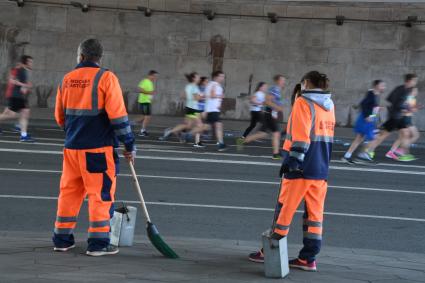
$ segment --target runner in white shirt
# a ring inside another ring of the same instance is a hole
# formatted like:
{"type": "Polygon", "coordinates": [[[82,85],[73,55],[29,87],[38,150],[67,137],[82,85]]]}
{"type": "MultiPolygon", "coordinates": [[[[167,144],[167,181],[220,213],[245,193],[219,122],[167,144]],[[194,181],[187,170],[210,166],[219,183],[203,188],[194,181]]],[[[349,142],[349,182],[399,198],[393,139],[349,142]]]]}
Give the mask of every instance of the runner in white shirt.
{"type": "Polygon", "coordinates": [[[192,129],[195,127],[202,127],[203,125],[200,115],[200,112],[198,106],[198,101],[200,98],[200,91],[198,85],[200,78],[200,76],[195,72],[185,75],[189,83],[185,86],[185,118],[184,123],[176,126],[172,129],[166,129],[163,136],[158,139],[162,140],[166,140],[171,134],[179,134],[185,130],[187,131],[192,129]]]}
{"type": "Polygon", "coordinates": [[[226,145],[224,144],[223,133],[223,127],[222,123],[220,119],[220,114],[222,101],[224,97],[224,91],[222,85],[224,81],[225,77],[224,73],[220,71],[217,71],[212,74],[212,80],[207,86],[205,91],[206,99],[205,111],[207,114],[206,120],[208,124],[194,128],[191,133],[194,134],[202,133],[203,131],[208,130],[212,127],[214,127],[218,144],[218,151],[223,151],[227,149],[226,145]]]}
{"type": "Polygon", "coordinates": [[[250,124],[246,129],[243,135],[242,134],[242,138],[246,138],[252,130],[256,127],[257,123],[260,123],[262,120],[262,110],[265,100],[267,90],[268,86],[265,82],[258,83],[254,96],[253,94],[250,99],[251,105],[250,109],[251,113],[251,117],[250,124]]]}

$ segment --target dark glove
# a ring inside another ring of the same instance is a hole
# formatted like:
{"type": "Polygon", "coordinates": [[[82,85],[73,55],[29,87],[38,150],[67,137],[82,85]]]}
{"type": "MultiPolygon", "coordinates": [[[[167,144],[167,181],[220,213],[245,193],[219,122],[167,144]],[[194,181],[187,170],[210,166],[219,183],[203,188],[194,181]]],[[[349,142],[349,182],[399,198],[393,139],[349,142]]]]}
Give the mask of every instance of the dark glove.
{"type": "Polygon", "coordinates": [[[283,161],[279,172],[279,177],[282,178],[284,174],[288,173],[289,171],[289,167],[287,163],[288,162],[283,161]]]}
{"type": "Polygon", "coordinates": [[[284,160],[280,169],[279,175],[281,178],[284,174],[291,173],[302,173],[301,165],[299,161],[295,158],[294,157],[290,157],[284,160]]]}

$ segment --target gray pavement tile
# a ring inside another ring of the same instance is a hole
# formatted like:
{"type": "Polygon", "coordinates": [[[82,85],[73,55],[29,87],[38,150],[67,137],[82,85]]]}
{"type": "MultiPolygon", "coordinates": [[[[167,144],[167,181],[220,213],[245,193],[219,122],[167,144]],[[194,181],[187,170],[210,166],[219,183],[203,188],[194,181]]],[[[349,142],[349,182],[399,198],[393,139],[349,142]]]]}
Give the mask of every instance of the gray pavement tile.
{"type": "Polygon", "coordinates": [[[13,282],[22,280],[28,282],[32,282],[32,281],[36,276],[37,275],[33,274],[18,272],[9,271],[5,272],[0,270],[0,282],[5,282],[3,283],[9,282],[13,282]]]}
{"type": "Polygon", "coordinates": [[[361,272],[355,269],[351,270],[339,271],[335,271],[332,267],[327,270],[321,268],[321,273],[327,274],[331,276],[337,277],[343,279],[364,280],[372,281],[375,280],[386,280],[395,279],[399,278],[396,275],[387,273],[379,273],[371,272],[369,269],[369,272],[361,272]]]}
{"type": "Polygon", "coordinates": [[[142,273],[133,274],[131,273],[126,275],[127,280],[128,279],[136,279],[149,280],[167,282],[172,282],[188,280],[207,278],[207,275],[203,275],[187,273],[179,272],[167,272],[160,268],[156,268],[158,269],[151,269],[142,273]]]}
{"type": "MultiPolygon", "coordinates": [[[[37,278],[35,278],[33,277],[33,278],[18,280],[9,281],[5,281],[5,282],[22,283],[60,283],[75,283],[75,281],[64,280],[64,279],[59,281],[56,279],[37,278]]],[[[3,282],[4,281],[0,281],[1,282],[3,282]]]]}
{"type": "Polygon", "coordinates": [[[371,283],[410,283],[425,282],[425,279],[420,281],[412,280],[396,279],[389,279],[387,280],[372,280],[371,283]]]}
{"type": "Polygon", "coordinates": [[[388,267],[377,265],[362,266],[358,266],[354,265],[352,269],[360,273],[368,273],[372,272],[375,274],[377,273],[394,275],[401,279],[410,280],[414,281],[414,280],[418,281],[423,280],[421,281],[425,282],[425,272],[413,270],[398,268],[392,267],[388,267]]]}
{"type": "Polygon", "coordinates": [[[123,275],[114,274],[108,273],[104,273],[101,269],[97,272],[90,272],[82,270],[75,272],[54,272],[47,274],[42,274],[38,276],[38,278],[45,279],[51,279],[59,281],[63,279],[68,280],[72,282],[118,282],[116,281],[124,282],[126,277],[123,275]]]}

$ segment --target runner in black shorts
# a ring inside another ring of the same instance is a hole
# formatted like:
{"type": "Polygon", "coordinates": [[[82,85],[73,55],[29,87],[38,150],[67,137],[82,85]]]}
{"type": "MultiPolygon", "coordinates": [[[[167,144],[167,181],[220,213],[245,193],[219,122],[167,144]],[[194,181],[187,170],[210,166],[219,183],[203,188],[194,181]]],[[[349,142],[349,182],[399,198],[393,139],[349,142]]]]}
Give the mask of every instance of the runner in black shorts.
{"type": "Polygon", "coordinates": [[[211,112],[207,113],[207,115],[206,122],[209,124],[214,124],[221,121],[220,116],[220,112],[211,112]]]}
{"type": "Polygon", "coordinates": [[[263,121],[262,125],[260,129],[261,132],[269,132],[273,133],[278,131],[277,119],[273,118],[271,113],[264,113],[263,117],[263,121]]]}
{"type": "Polygon", "coordinates": [[[151,116],[151,103],[139,103],[139,106],[140,114],[146,116],[151,116]]]}
{"type": "Polygon", "coordinates": [[[30,114],[27,101],[27,96],[32,85],[29,81],[29,77],[28,73],[32,68],[33,60],[31,56],[23,55],[20,62],[16,67],[12,69],[9,79],[9,83],[7,88],[6,95],[8,102],[8,106],[0,116],[0,121],[15,119],[19,118],[19,126],[21,133],[20,141],[25,142],[34,142],[34,141],[27,132],[28,123],[30,114]]]}
{"type": "Polygon", "coordinates": [[[24,98],[11,97],[7,99],[8,101],[8,109],[9,109],[13,112],[18,113],[22,111],[20,110],[26,109],[28,108],[27,104],[27,100],[28,99],[24,98]]]}
{"type": "MultiPolygon", "coordinates": [[[[281,135],[277,125],[278,121],[277,121],[279,112],[283,112],[283,104],[281,100],[281,92],[285,85],[286,81],[285,77],[281,75],[276,75],[274,78],[274,86],[270,87],[267,92],[265,99],[263,113],[263,118],[262,125],[259,131],[255,134],[249,135],[245,138],[239,138],[236,140],[237,146],[237,150],[240,151],[242,150],[244,145],[251,142],[262,139],[266,137],[271,133],[272,137],[272,146],[273,150],[272,159],[277,160],[281,159],[280,148],[280,139],[281,135]]],[[[265,85],[265,89],[267,89],[267,85],[265,85]]]]}

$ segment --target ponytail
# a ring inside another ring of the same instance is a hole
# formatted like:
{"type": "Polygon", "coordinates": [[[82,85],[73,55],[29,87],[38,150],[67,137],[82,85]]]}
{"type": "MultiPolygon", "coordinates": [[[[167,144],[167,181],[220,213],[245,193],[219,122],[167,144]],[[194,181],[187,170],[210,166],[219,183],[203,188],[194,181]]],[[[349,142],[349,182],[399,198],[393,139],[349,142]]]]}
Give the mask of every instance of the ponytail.
{"type": "Polygon", "coordinates": [[[185,74],[185,76],[190,83],[194,82],[195,79],[198,74],[199,73],[193,72],[189,74],[185,74]]]}

